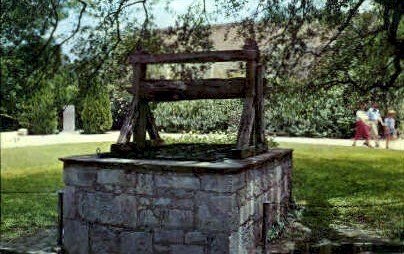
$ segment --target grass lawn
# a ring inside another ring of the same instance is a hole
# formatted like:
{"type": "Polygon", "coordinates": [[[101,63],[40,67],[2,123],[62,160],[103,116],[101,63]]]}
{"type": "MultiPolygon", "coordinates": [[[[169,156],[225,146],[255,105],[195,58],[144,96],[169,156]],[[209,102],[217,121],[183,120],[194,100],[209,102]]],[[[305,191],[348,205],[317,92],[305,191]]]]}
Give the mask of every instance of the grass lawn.
{"type": "MultiPolygon", "coordinates": [[[[279,146],[295,149],[294,158],[293,194],[297,203],[305,206],[302,217],[302,222],[313,230],[313,237],[331,237],[336,234],[335,225],[347,225],[352,227],[369,229],[381,235],[393,238],[403,238],[404,220],[403,216],[404,206],[404,153],[400,151],[374,150],[357,147],[345,147],[295,144],[287,143],[279,146]]],[[[56,225],[57,211],[57,197],[56,192],[63,187],[62,178],[62,163],[58,161],[59,157],[71,155],[94,153],[98,146],[103,151],[108,151],[110,143],[88,143],[86,144],[71,144],[34,147],[3,149],[1,153],[1,234],[3,238],[10,239],[32,233],[39,229],[56,225]]]]}

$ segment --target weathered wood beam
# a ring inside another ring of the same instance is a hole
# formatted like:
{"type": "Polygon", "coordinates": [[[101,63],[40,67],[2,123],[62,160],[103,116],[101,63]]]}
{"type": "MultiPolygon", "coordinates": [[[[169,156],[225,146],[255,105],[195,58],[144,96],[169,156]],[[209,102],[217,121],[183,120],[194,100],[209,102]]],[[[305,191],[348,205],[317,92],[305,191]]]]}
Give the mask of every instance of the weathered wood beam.
{"type": "Polygon", "coordinates": [[[140,84],[140,80],[144,77],[146,70],[146,65],[136,64],[133,67],[132,86],[132,90],[134,91],[128,114],[127,115],[121,128],[119,136],[117,142],[118,144],[127,143],[129,142],[133,131],[133,123],[138,117],[139,92],[140,84]]]}
{"type": "Polygon", "coordinates": [[[216,62],[241,61],[250,61],[257,60],[259,55],[258,50],[252,49],[244,49],[242,50],[235,50],[213,51],[186,53],[159,54],[134,54],[129,57],[129,61],[133,64],[137,63],[146,64],[153,64],[176,63],[193,63],[216,62]]]}
{"type": "Polygon", "coordinates": [[[266,147],[265,133],[264,110],[264,75],[265,71],[264,70],[264,66],[260,65],[258,65],[256,73],[256,86],[255,93],[256,91],[255,98],[255,122],[254,126],[255,130],[255,145],[258,146],[262,147],[266,147]]]}
{"type": "Polygon", "coordinates": [[[156,125],[154,116],[149,106],[147,107],[146,118],[146,127],[149,134],[149,136],[153,143],[157,145],[160,143],[164,142],[163,141],[159,135],[157,125],[156,125]]]}
{"type": "MultiPolygon", "coordinates": [[[[234,78],[232,79],[210,79],[186,81],[160,80],[152,80],[142,81],[140,86],[139,95],[140,98],[150,101],[171,101],[184,100],[207,99],[222,99],[245,98],[245,86],[246,78],[234,78]]],[[[135,88],[131,87],[127,90],[134,95],[136,93],[135,88]]]]}
{"type": "Polygon", "coordinates": [[[148,102],[144,100],[140,99],[138,105],[138,116],[135,122],[134,121],[133,134],[133,141],[137,146],[139,149],[143,149],[146,145],[146,132],[147,120],[148,102]]]}
{"type": "Polygon", "coordinates": [[[245,99],[243,110],[240,121],[240,125],[238,130],[237,141],[237,149],[245,149],[249,146],[251,138],[255,115],[254,98],[255,100],[255,81],[256,83],[255,77],[257,65],[256,61],[247,62],[247,68],[246,72],[247,76],[246,80],[245,99]]]}

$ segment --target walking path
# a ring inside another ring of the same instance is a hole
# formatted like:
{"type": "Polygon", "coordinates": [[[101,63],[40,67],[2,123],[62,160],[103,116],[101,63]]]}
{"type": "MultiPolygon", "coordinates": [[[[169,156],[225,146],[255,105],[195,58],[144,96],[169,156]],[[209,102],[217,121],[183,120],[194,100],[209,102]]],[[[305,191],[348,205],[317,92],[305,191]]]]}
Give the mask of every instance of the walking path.
{"type": "MultiPolygon", "coordinates": [[[[118,139],[119,131],[111,131],[104,134],[81,134],[78,132],[64,133],[49,135],[37,135],[21,136],[15,131],[11,132],[4,132],[0,133],[1,139],[1,148],[23,147],[28,146],[37,146],[59,144],[98,142],[113,142],[118,139]]],[[[343,146],[352,146],[352,140],[348,139],[313,138],[295,137],[274,137],[275,141],[278,142],[299,143],[304,144],[330,145],[343,146]]],[[[404,150],[404,139],[400,139],[395,141],[391,142],[390,149],[395,150],[404,150]]],[[[163,133],[162,138],[166,137],[177,138],[183,134],[171,133],[163,133]]],[[[380,143],[380,148],[385,148],[385,142],[383,139],[380,143]]],[[[198,134],[202,136],[211,135],[219,135],[217,134],[198,134]]],[[[362,143],[358,142],[358,146],[362,143]]]]}
{"type": "MultiPolygon", "coordinates": [[[[1,139],[1,148],[7,148],[45,145],[69,143],[105,142],[113,142],[117,140],[120,131],[112,131],[104,134],[78,134],[80,132],[64,133],[49,135],[34,135],[22,136],[15,132],[4,132],[0,133],[1,139]]],[[[344,146],[352,146],[352,140],[348,139],[313,138],[299,137],[275,137],[275,142],[286,142],[293,143],[312,144],[331,145],[344,146]]],[[[391,142],[390,148],[393,150],[404,150],[404,140],[400,139],[395,141],[391,142]]],[[[162,138],[166,137],[177,138],[184,134],[168,133],[163,133],[162,138]]],[[[385,141],[382,139],[380,148],[385,148],[385,141]]],[[[211,135],[220,135],[218,134],[193,134],[196,135],[204,136],[211,135]]],[[[358,146],[362,143],[358,142],[358,146]]]]}

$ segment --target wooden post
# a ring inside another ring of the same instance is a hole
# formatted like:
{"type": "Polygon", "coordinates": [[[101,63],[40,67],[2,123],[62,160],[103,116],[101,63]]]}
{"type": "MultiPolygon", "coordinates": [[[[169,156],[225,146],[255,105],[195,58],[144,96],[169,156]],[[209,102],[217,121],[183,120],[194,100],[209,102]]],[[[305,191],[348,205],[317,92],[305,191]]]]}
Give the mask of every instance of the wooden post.
{"type": "Polygon", "coordinates": [[[255,136],[255,143],[258,148],[266,149],[265,131],[264,110],[264,72],[265,74],[264,68],[261,64],[257,67],[256,78],[256,84],[255,109],[255,126],[254,124],[255,130],[254,129],[255,136]]]}
{"type": "Polygon", "coordinates": [[[245,100],[240,122],[237,139],[237,149],[244,150],[248,148],[250,144],[251,138],[255,117],[255,104],[254,106],[256,83],[256,77],[257,61],[259,54],[257,43],[251,39],[247,39],[243,48],[243,50],[249,52],[255,52],[254,55],[258,57],[253,60],[247,61],[246,72],[245,100]]]}
{"type": "Polygon", "coordinates": [[[133,81],[132,85],[133,95],[130,107],[130,109],[121,129],[119,137],[117,143],[128,143],[132,134],[133,122],[138,120],[139,112],[139,99],[140,81],[145,75],[146,69],[144,64],[133,64],[133,81]]]}
{"type": "Polygon", "coordinates": [[[138,107],[138,113],[137,118],[134,124],[133,131],[133,141],[135,144],[137,148],[142,149],[145,147],[146,143],[146,128],[147,114],[148,102],[144,100],[139,100],[138,107]]]}
{"type": "Polygon", "coordinates": [[[150,139],[155,141],[156,142],[162,142],[162,140],[159,135],[157,127],[155,121],[155,119],[149,105],[147,105],[146,112],[146,124],[147,132],[149,133],[150,139]]]}
{"type": "Polygon", "coordinates": [[[246,83],[246,88],[245,93],[246,95],[243,110],[241,117],[240,124],[238,132],[237,141],[237,149],[246,149],[249,147],[255,115],[254,101],[255,93],[255,78],[256,64],[255,60],[247,62],[246,83]]]}

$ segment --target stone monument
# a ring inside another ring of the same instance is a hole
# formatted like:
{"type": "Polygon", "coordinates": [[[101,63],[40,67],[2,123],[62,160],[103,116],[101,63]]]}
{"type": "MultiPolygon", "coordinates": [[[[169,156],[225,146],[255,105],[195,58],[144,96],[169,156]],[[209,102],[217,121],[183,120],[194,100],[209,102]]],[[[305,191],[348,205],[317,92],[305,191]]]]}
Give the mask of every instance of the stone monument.
{"type": "Polygon", "coordinates": [[[63,132],[74,132],[75,130],[75,106],[73,105],[67,105],[64,110],[63,113],[63,132]]]}
{"type": "Polygon", "coordinates": [[[127,89],[134,95],[131,106],[117,143],[112,145],[110,153],[63,158],[64,170],[63,226],[64,230],[63,243],[64,249],[69,253],[152,253],[199,254],[254,253],[267,247],[266,233],[279,217],[285,216],[291,203],[292,150],[286,149],[268,149],[265,138],[263,113],[264,89],[263,67],[259,63],[259,51],[255,42],[250,41],[240,50],[151,55],[145,52],[137,52],[129,58],[134,69],[133,86],[127,89]],[[165,144],[161,141],[148,101],[175,101],[176,100],[244,98],[244,105],[236,144],[165,144]],[[246,77],[229,79],[176,80],[146,80],[146,64],[178,63],[223,62],[229,61],[246,61],[246,77]],[[146,140],[146,132],[149,133],[150,140],[146,140]]]}

